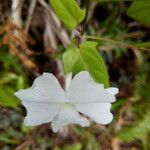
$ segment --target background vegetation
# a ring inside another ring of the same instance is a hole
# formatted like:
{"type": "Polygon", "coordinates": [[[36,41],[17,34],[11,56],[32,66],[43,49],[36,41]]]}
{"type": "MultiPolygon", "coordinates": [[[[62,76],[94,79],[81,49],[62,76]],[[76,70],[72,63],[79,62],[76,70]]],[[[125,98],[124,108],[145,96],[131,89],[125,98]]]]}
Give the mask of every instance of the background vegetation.
{"type": "Polygon", "coordinates": [[[59,20],[52,10],[54,10],[59,17],[58,11],[54,9],[53,5],[43,0],[31,0],[18,1],[18,7],[13,8],[15,0],[1,0],[0,3],[0,150],[48,150],[52,149],[57,150],[107,150],[111,149],[116,150],[137,150],[150,149],[150,86],[150,27],[150,0],[144,0],[127,1],[123,0],[79,0],[78,3],[82,8],[86,8],[87,12],[85,17],[81,24],[76,27],[76,30],[71,31],[67,29],[72,28],[72,24],[67,24],[61,19],[59,20]],[[53,134],[48,123],[37,127],[27,127],[23,125],[23,119],[26,114],[26,111],[17,98],[13,96],[14,92],[20,89],[25,88],[30,86],[35,78],[43,72],[51,72],[58,78],[62,86],[64,85],[64,77],[62,61],[62,55],[69,43],[72,35],[75,35],[77,39],[82,40],[88,39],[98,41],[97,49],[104,59],[107,65],[111,85],[119,87],[120,91],[117,97],[117,102],[113,103],[112,111],[114,115],[114,119],[111,124],[104,126],[93,123],[91,127],[87,128],[83,128],[74,125],[65,128],[57,134],[53,134]],[[20,18],[15,17],[20,15],[20,18]]]}

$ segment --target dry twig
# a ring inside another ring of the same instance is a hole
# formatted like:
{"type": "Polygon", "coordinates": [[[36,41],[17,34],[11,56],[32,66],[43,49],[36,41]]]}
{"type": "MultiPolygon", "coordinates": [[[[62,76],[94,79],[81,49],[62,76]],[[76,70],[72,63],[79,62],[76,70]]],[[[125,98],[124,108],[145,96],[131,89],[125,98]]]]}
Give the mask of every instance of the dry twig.
{"type": "Polygon", "coordinates": [[[27,19],[25,25],[25,31],[28,32],[31,22],[33,15],[37,2],[37,0],[31,0],[31,1],[28,13],[27,19]]]}

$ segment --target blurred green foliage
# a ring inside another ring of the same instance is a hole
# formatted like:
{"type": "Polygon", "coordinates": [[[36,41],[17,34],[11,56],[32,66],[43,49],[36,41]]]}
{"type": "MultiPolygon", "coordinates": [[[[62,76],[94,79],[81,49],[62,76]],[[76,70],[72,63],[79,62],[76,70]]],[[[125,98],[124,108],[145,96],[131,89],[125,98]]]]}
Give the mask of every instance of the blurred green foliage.
{"type": "Polygon", "coordinates": [[[13,56],[8,53],[8,47],[6,46],[2,46],[0,49],[0,62],[1,66],[0,66],[2,71],[0,73],[0,104],[3,106],[15,108],[17,108],[18,104],[20,104],[20,102],[13,94],[16,90],[24,88],[25,86],[26,75],[25,75],[22,67],[17,58],[13,56]]]}
{"type": "Polygon", "coordinates": [[[149,17],[150,11],[149,7],[150,9],[150,1],[148,0],[143,0],[139,1],[134,1],[129,8],[127,12],[129,16],[130,16],[139,21],[142,23],[147,24],[145,25],[150,25],[150,19],[149,17]]]}

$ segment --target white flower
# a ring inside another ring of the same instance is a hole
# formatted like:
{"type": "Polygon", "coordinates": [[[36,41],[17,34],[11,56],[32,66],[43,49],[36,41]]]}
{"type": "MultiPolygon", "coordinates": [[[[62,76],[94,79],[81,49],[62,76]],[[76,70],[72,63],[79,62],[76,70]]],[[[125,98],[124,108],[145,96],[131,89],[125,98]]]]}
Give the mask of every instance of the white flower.
{"type": "Polygon", "coordinates": [[[101,124],[107,124],[111,122],[113,117],[112,113],[110,111],[111,106],[111,102],[115,102],[115,97],[114,95],[118,93],[118,88],[110,88],[104,89],[104,85],[94,82],[87,71],[82,71],[75,76],[72,80],[68,89],[66,92],[62,89],[59,83],[53,74],[49,73],[44,73],[40,77],[36,78],[31,88],[26,89],[24,90],[20,90],[14,94],[21,100],[23,105],[27,108],[27,115],[25,119],[25,124],[33,126],[38,125],[45,123],[51,122],[52,131],[56,132],[65,125],[70,124],[78,124],[83,127],[91,125],[88,119],[80,116],[79,112],[89,117],[94,121],[101,124]]]}

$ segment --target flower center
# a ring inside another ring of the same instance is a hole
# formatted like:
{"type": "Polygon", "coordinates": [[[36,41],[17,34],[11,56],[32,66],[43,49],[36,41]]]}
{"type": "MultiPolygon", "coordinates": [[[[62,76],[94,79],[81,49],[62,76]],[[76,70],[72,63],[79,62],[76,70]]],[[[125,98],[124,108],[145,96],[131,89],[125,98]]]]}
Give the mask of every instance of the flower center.
{"type": "Polygon", "coordinates": [[[66,102],[68,103],[63,103],[62,106],[63,108],[68,109],[72,108],[73,106],[73,104],[66,102]]]}

